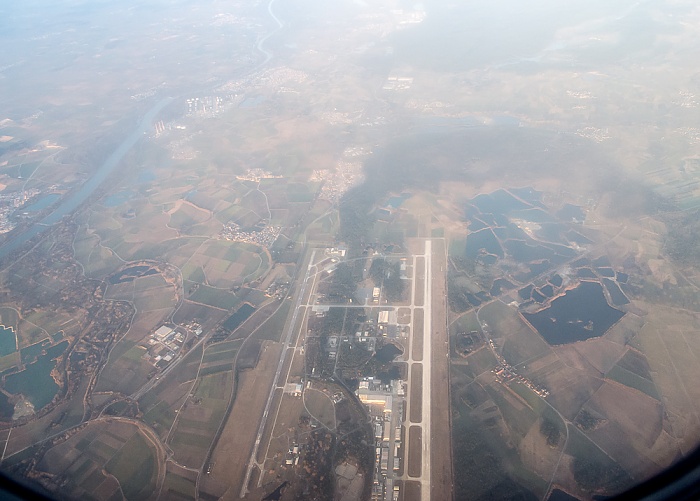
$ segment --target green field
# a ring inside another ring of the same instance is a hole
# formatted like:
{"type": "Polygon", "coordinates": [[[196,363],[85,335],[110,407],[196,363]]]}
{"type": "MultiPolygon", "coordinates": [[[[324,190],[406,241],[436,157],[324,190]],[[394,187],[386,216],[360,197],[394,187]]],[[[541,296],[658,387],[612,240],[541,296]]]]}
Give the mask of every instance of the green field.
{"type": "Polygon", "coordinates": [[[171,499],[194,500],[195,496],[196,485],[194,481],[183,477],[173,472],[168,471],[162,488],[162,493],[166,494],[166,498],[171,499]]]}
{"type": "Polygon", "coordinates": [[[638,390],[660,401],[660,397],[656,385],[651,381],[625,369],[616,364],[605,376],[622,384],[638,390]]]}
{"type": "Polygon", "coordinates": [[[291,301],[285,301],[275,313],[271,316],[260,326],[255,334],[256,339],[270,340],[272,341],[279,342],[284,331],[285,324],[291,308],[291,301]]]}
{"type": "Polygon", "coordinates": [[[222,309],[229,310],[238,304],[240,301],[236,296],[226,291],[203,285],[200,286],[188,299],[195,302],[222,309]]]}
{"type": "Polygon", "coordinates": [[[104,468],[119,480],[124,496],[129,500],[147,498],[155,487],[156,458],[154,451],[141,434],[137,432],[107,463],[104,468]]]}

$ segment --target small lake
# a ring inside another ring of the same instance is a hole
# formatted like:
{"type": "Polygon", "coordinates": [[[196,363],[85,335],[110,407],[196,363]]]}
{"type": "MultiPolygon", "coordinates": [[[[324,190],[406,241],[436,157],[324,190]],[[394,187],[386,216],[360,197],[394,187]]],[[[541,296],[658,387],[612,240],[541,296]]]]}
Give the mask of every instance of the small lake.
{"type": "Polygon", "coordinates": [[[604,278],[603,281],[604,285],[610,294],[611,300],[614,306],[621,306],[629,303],[630,301],[622,291],[619,286],[616,282],[608,278],[604,278]]]}
{"type": "Polygon", "coordinates": [[[561,345],[601,336],[613,325],[623,317],[625,313],[612,307],[607,303],[601,283],[596,282],[582,282],[577,288],[567,291],[564,296],[559,297],[552,302],[549,307],[533,314],[524,312],[523,315],[550,345],[561,345]]]}
{"type": "Polygon", "coordinates": [[[398,347],[390,343],[383,346],[383,347],[376,351],[375,356],[376,359],[383,364],[393,361],[395,357],[401,354],[402,352],[398,347]]]}
{"type": "Polygon", "coordinates": [[[1,393],[0,394],[0,417],[7,420],[13,416],[14,410],[14,405],[11,404],[7,396],[1,393]]]}
{"type": "Polygon", "coordinates": [[[30,363],[34,361],[50,343],[49,339],[44,339],[44,340],[29,346],[21,349],[21,359],[23,364],[30,363]]]}
{"type": "Polygon", "coordinates": [[[581,222],[585,221],[586,214],[581,207],[566,203],[557,213],[557,216],[564,221],[581,222]]]}
{"type": "Polygon", "coordinates": [[[16,336],[13,328],[0,325],[0,357],[8,355],[15,352],[17,350],[16,341],[16,336]]]}
{"type": "Polygon", "coordinates": [[[389,207],[396,209],[400,207],[404,202],[412,196],[410,193],[404,193],[399,196],[396,196],[389,198],[386,204],[389,207]]]}
{"type": "Polygon", "coordinates": [[[47,349],[45,354],[39,356],[36,361],[26,366],[25,370],[14,374],[8,375],[5,382],[5,389],[9,392],[15,394],[23,394],[34,406],[37,411],[51,402],[51,401],[58,391],[59,387],[51,376],[51,372],[56,364],[55,360],[64,352],[68,345],[68,341],[64,341],[47,349]]]}
{"type": "Polygon", "coordinates": [[[130,267],[112,276],[109,280],[110,284],[117,284],[132,281],[136,278],[138,278],[158,274],[157,270],[148,265],[139,265],[130,267]]]}
{"type": "Polygon", "coordinates": [[[234,330],[242,324],[256,309],[255,307],[245,302],[239,309],[224,322],[223,326],[226,330],[230,331],[234,330]]]}
{"type": "Polygon", "coordinates": [[[466,254],[468,258],[475,259],[481,253],[482,249],[486,251],[486,253],[503,258],[504,254],[500,244],[491,229],[485,229],[470,234],[467,236],[466,247],[466,254]]]}

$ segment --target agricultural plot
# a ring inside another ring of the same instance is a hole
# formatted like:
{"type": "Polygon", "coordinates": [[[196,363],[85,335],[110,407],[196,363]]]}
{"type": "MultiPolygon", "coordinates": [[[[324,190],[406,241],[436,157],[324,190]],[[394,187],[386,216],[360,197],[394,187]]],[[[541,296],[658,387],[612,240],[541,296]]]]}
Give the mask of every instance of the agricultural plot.
{"type": "Polygon", "coordinates": [[[200,369],[203,349],[201,345],[188,353],[176,368],[168,373],[159,383],[148,391],[139,401],[139,406],[144,415],[144,421],[154,428],[162,436],[168,433],[177,414],[175,410],[180,407],[189,393],[200,369]]]}
{"type": "Polygon", "coordinates": [[[93,423],[73,436],[68,440],[48,450],[42,461],[37,465],[38,469],[56,475],[64,475],[69,479],[69,491],[73,496],[82,497],[108,498],[121,492],[127,500],[144,499],[151,495],[154,491],[158,477],[159,463],[162,459],[153,444],[135,425],[124,422],[101,421],[93,423]]]}
{"type": "Polygon", "coordinates": [[[196,497],[196,473],[180,467],[168,461],[165,479],[160,491],[160,499],[185,501],[190,500],[194,501],[196,497]]]}
{"type": "Polygon", "coordinates": [[[124,339],[118,343],[110,354],[109,361],[101,373],[96,387],[98,391],[115,391],[127,395],[131,394],[147,382],[148,376],[154,369],[152,365],[143,358],[147,350],[133,341],[124,339]]]}
{"type": "Polygon", "coordinates": [[[232,242],[217,240],[210,240],[199,248],[197,252],[189,259],[183,270],[184,279],[218,288],[227,289],[237,285],[241,285],[246,280],[251,280],[267,271],[269,264],[269,259],[265,251],[258,246],[241,242],[232,242]]]}
{"type": "MultiPolygon", "coordinates": [[[[230,310],[241,302],[235,295],[225,290],[215,288],[204,285],[200,285],[188,298],[189,301],[220,309],[221,310],[230,310]]],[[[186,289],[192,286],[188,283],[185,283],[186,289]]]]}
{"type": "Polygon", "coordinates": [[[82,266],[86,276],[92,278],[102,277],[110,274],[124,264],[112,250],[102,246],[100,237],[89,229],[87,224],[81,224],[77,232],[74,242],[74,257],[82,266]]]}
{"type": "Polygon", "coordinates": [[[231,394],[233,382],[233,371],[227,371],[200,377],[196,384],[193,396],[188,399],[179,410],[178,415],[168,442],[173,451],[176,459],[180,464],[197,469],[202,467],[207,452],[226,410],[231,394]]]}

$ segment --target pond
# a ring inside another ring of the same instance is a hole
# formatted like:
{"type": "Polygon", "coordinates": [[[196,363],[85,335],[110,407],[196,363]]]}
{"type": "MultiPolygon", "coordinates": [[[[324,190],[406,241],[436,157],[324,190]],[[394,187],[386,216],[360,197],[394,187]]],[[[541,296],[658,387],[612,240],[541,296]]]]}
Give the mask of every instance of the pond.
{"type": "Polygon", "coordinates": [[[14,329],[11,327],[7,327],[3,325],[0,325],[0,357],[8,355],[15,352],[17,349],[16,337],[14,329]]]}
{"type": "Polygon", "coordinates": [[[224,322],[223,326],[226,330],[233,331],[243,323],[256,309],[255,307],[245,302],[239,309],[224,322]]]}
{"type": "Polygon", "coordinates": [[[603,282],[610,295],[612,302],[614,306],[621,306],[629,303],[630,301],[622,291],[619,286],[616,282],[608,278],[604,278],[603,282]]]}
{"type": "Polygon", "coordinates": [[[391,208],[396,209],[400,207],[404,202],[412,196],[410,193],[403,193],[399,196],[396,196],[392,197],[388,200],[386,205],[391,208]]]}
{"type": "Polygon", "coordinates": [[[376,359],[383,364],[386,364],[394,360],[394,358],[402,353],[402,352],[398,347],[390,343],[383,346],[383,347],[376,351],[375,356],[376,359]]]}
{"type": "Polygon", "coordinates": [[[490,290],[490,295],[494,297],[500,296],[503,293],[514,288],[514,285],[506,279],[500,278],[494,281],[492,286],[490,290]]]}
{"type": "Polygon", "coordinates": [[[137,266],[133,266],[125,269],[109,278],[110,284],[118,284],[131,281],[137,278],[158,274],[158,271],[149,265],[139,265],[137,266]]]}
{"type": "Polygon", "coordinates": [[[55,360],[64,352],[68,345],[68,341],[64,341],[47,349],[45,354],[38,356],[36,361],[26,366],[25,370],[14,374],[8,375],[5,382],[5,389],[9,392],[15,394],[23,394],[33,405],[37,411],[51,402],[58,391],[59,387],[51,376],[51,372],[56,364],[55,360]]]}
{"type": "Polygon", "coordinates": [[[584,222],[586,215],[581,207],[566,203],[556,214],[561,220],[567,221],[578,222],[584,222]]]}
{"type": "Polygon", "coordinates": [[[489,254],[495,255],[502,258],[504,254],[500,244],[493,232],[489,229],[485,229],[470,234],[467,236],[466,249],[466,256],[469,258],[474,259],[484,250],[489,254]]]}
{"type": "Polygon", "coordinates": [[[610,306],[607,302],[600,282],[582,282],[577,288],[567,291],[564,296],[556,298],[549,306],[536,313],[523,313],[524,317],[542,336],[550,345],[560,345],[584,340],[601,336],[613,325],[623,317],[625,313],[610,306]]]}

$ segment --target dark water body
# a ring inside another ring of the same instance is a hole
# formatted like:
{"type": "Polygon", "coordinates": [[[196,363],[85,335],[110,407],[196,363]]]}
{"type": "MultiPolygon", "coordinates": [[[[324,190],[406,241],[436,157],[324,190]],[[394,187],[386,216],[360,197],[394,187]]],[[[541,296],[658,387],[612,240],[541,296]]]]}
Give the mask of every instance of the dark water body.
{"type": "Polygon", "coordinates": [[[602,256],[592,261],[595,267],[610,267],[611,265],[609,258],[606,256],[602,256]]]}
{"type": "Polygon", "coordinates": [[[606,301],[601,284],[597,282],[582,282],[577,288],[566,292],[564,296],[559,297],[552,302],[549,307],[533,314],[523,312],[523,315],[537,330],[550,345],[557,345],[575,342],[601,336],[613,325],[623,317],[625,313],[610,306],[606,301]]]}
{"type": "Polygon", "coordinates": [[[140,265],[138,266],[133,266],[123,270],[109,278],[109,282],[112,284],[117,284],[132,281],[136,278],[138,278],[158,274],[157,270],[148,265],[140,265]]]}
{"type": "Polygon", "coordinates": [[[526,202],[534,206],[545,208],[541,201],[541,197],[543,192],[536,190],[530,187],[525,187],[523,188],[510,188],[509,192],[526,202]]]}
{"type": "Polygon", "coordinates": [[[557,210],[557,215],[561,220],[568,221],[583,222],[585,219],[585,213],[581,207],[570,204],[565,204],[558,212],[557,210]]]}
{"type": "Polygon", "coordinates": [[[595,274],[591,269],[587,268],[582,268],[578,270],[577,275],[578,277],[583,278],[592,278],[594,279],[598,277],[595,274]]]}
{"type": "Polygon", "coordinates": [[[565,235],[568,240],[578,245],[584,245],[593,243],[592,241],[576,231],[570,230],[565,235]]]}
{"type": "Polygon", "coordinates": [[[604,278],[603,282],[611,297],[612,302],[614,306],[621,306],[629,303],[630,301],[622,291],[616,282],[608,278],[604,278]]]}
{"type": "Polygon", "coordinates": [[[8,392],[15,394],[23,393],[31,402],[37,411],[46,405],[51,401],[58,391],[59,387],[53,379],[50,374],[56,364],[55,360],[64,352],[68,345],[68,341],[64,341],[47,349],[45,354],[39,356],[35,362],[26,366],[25,370],[18,373],[12,374],[6,377],[5,388],[8,392]]]}
{"type": "Polygon", "coordinates": [[[284,489],[287,485],[289,481],[285,481],[271,493],[266,497],[262,499],[264,500],[262,501],[279,501],[281,498],[284,489]]]}
{"type": "Polygon", "coordinates": [[[7,419],[11,418],[14,412],[14,407],[9,401],[8,397],[0,392],[0,417],[7,419]]]}
{"type": "Polygon", "coordinates": [[[375,358],[380,362],[384,364],[388,363],[394,360],[394,358],[402,353],[401,349],[390,343],[383,346],[383,347],[376,351],[375,358]]]}
{"type": "Polygon", "coordinates": [[[563,243],[568,243],[562,239],[562,233],[566,228],[562,225],[558,223],[542,223],[539,228],[536,232],[538,237],[546,241],[552,242],[563,243]]]}
{"type": "Polygon", "coordinates": [[[50,226],[58,222],[65,216],[70,214],[86,201],[89,197],[110,175],[119,164],[128,151],[139,141],[150,127],[155,116],[167,105],[171,102],[173,98],[165,98],[154,105],[143,117],[133,132],[125,138],[123,142],[110,154],[91,178],[87,181],[75,192],[62,200],[56,209],[50,214],[21,233],[13,237],[0,247],[0,258],[4,258],[18,249],[34,237],[41,234],[50,226]]]}
{"type": "Polygon", "coordinates": [[[469,231],[471,232],[475,232],[488,227],[484,222],[479,219],[475,217],[470,217],[469,219],[468,217],[469,225],[469,231]]]}
{"type": "Polygon", "coordinates": [[[514,288],[514,285],[506,279],[500,278],[495,280],[490,290],[490,295],[494,297],[501,295],[502,293],[506,291],[514,288]]]}
{"type": "Polygon", "coordinates": [[[608,267],[603,267],[605,268],[597,268],[596,270],[600,275],[604,277],[613,278],[615,277],[615,273],[613,269],[608,267]]]}
{"type": "Polygon", "coordinates": [[[536,260],[552,258],[555,254],[552,250],[540,245],[531,245],[522,240],[508,240],[504,242],[504,246],[509,255],[513,257],[517,261],[523,263],[529,263],[536,260]]]}
{"type": "Polygon", "coordinates": [[[472,306],[477,307],[481,305],[482,301],[475,295],[471,293],[468,292],[464,294],[467,300],[472,306]]]}
{"type": "Polygon", "coordinates": [[[50,344],[49,340],[46,339],[42,341],[21,349],[21,359],[23,364],[30,363],[36,359],[36,357],[40,355],[46,346],[50,344]]]}
{"type": "Polygon", "coordinates": [[[16,336],[14,330],[11,328],[0,325],[0,357],[8,355],[16,351],[16,336]]]}
{"type": "Polygon", "coordinates": [[[556,287],[558,287],[562,285],[563,281],[562,277],[560,275],[556,274],[551,278],[550,278],[549,282],[555,286],[556,287]]]}
{"type": "Polygon", "coordinates": [[[518,294],[522,300],[527,300],[531,299],[532,290],[534,289],[534,285],[528,285],[518,291],[518,294]]]}
{"type": "Polygon", "coordinates": [[[509,215],[514,218],[520,219],[531,222],[540,223],[554,222],[556,220],[547,212],[539,208],[531,208],[525,209],[512,211],[509,215]]]}
{"type": "Polygon", "coordinates": [[[485,255],[480,255],[477,259],[482,263],[486,265],[495,265],[498,260],[498,256],[491,254],[483,254],[485,255]]]}
{"type": "Polygon", "coordinates": [[[504,231],[505,236],[504,239],[527,240],[529,237],[525,232],[516,225],[512,223],[509,223],[505,226],[504,231]]]}
{"type": "Polygon", "coordinates": [[[474,259],[484,250],[488,253],[502,258],[504,255],[503,250],[498,240],[490,229],[485,229],[474,233],[470,233],[467,237],[466,248],[466,253],[467,257],[474,259]]]}
{"type": "Polygon", "coordinates": [[[541,274],[545,272],[550,268],[551,268],[552,264],[549,260],[545,260],[538,263],[532,263],[529,265],[532,273],[536,276],[541,274]]]}
{"type": "Polygon", "coordinates": [[[239,309],[224,322],[223,326],[226,330],[231,331],[235,330],[238,327],[257,309],[248,303],[244,303],[239,309]]]}
{"type": "Polygon", "coordinates": [[[40,198],[31,204],[20,209],[18,212],[38,212],[43,210],[47,208],[60,199],[62,196],[56,193],[52,193],[40,197],[40,198]]]}

